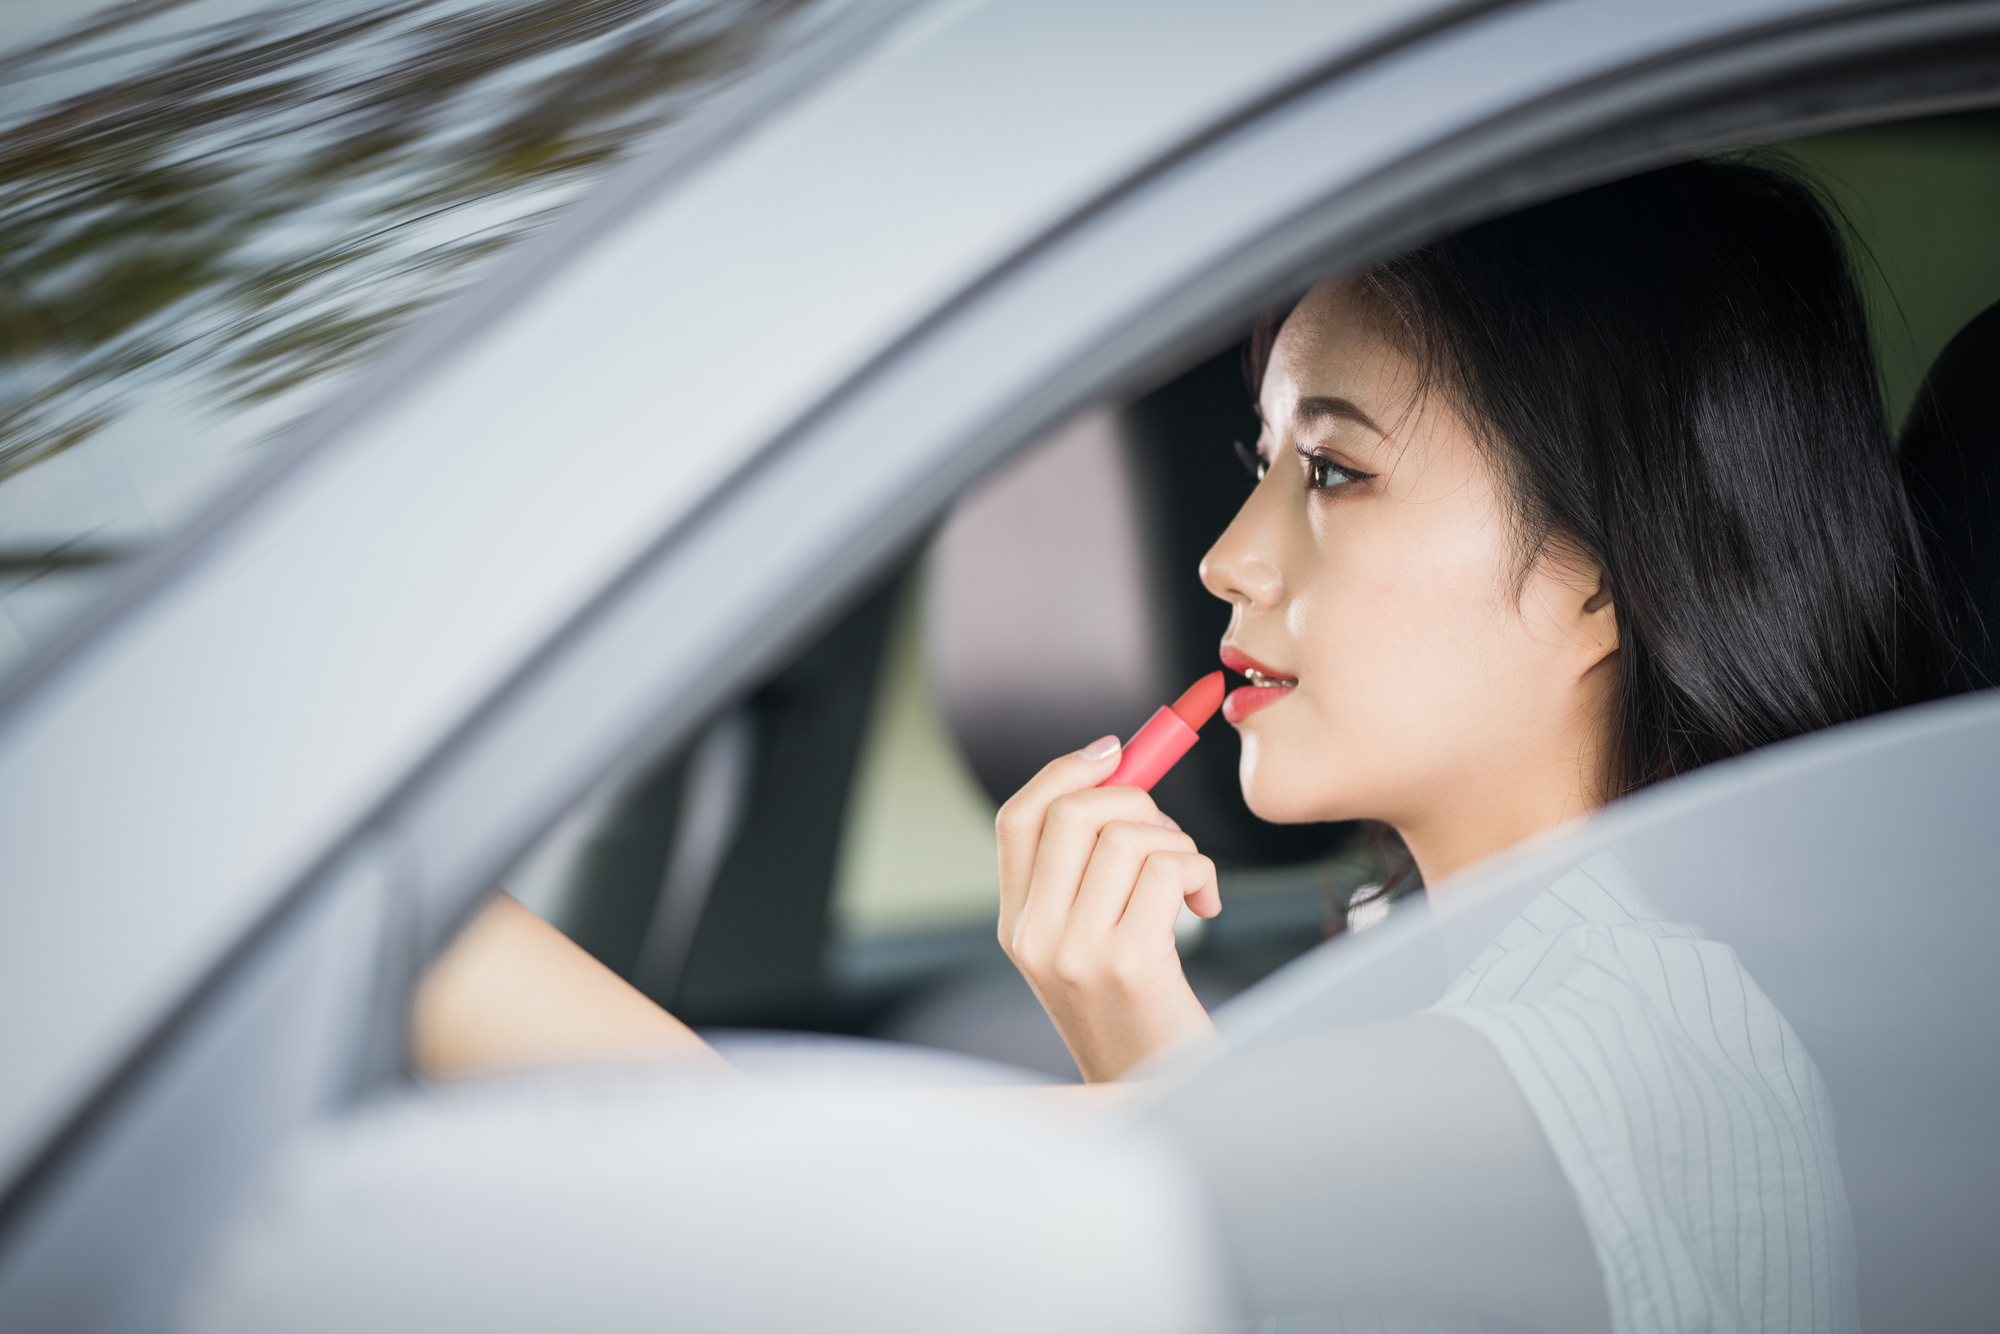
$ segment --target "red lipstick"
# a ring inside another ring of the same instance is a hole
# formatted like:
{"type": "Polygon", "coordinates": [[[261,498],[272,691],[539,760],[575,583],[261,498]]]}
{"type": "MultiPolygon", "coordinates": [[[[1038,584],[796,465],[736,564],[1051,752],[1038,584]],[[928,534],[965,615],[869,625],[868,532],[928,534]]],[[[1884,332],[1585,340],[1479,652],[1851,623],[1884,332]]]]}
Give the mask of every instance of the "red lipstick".
{"type": "Polygon", "coordinates": [[[1216,670],[1194,683],[1170,706],[1160,708],[1124,747],[1118,766],[1099,786],[1131,786],[1149,791],[1199,739],[1198,732],[1222,704],[1225,692],[1224,673],[1216,670]]]}
{"type": "Polygon", "coordinates": [[[1224,719],[1233,725],[1240,723],[1254,713],[1282,699],[1296,687],[1296,680],[1250,657],[1234,645],[1225,641],[1221,646],[1220,657],[1228,669],[1248,676],[1252,683],[1229,692],[1223,708],[1224,719]]]}

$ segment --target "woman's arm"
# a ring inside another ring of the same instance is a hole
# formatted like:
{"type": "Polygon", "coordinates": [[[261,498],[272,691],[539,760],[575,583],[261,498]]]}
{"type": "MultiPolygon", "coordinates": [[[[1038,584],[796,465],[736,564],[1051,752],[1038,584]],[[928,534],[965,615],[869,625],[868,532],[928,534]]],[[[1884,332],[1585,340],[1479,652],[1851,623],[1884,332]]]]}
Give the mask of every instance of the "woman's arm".
{"type": "MultiPolygon", "coordinates": [[[[1055,1022],[1087,1080],[1112,1080],[1167,1046],[1213,1029],[1184,977],[1172,930],[1183,902],[1204,918],[1220,910],[1214,867],[1140,789],[1095,787],[1115,769],[1119,750],[1113,737],[1107,748],[1093,747],[1051,762],[1001,809],[998,819],[1001,890],[1000,940],[1055,1022]]],[[[488,902],[434,964],[419,987],[412,1013],[411,1054],[417,1073],[430,1076],[464,1075],[591,1058],[689,1056],[729,1068],[699,1036],[509,896],[500,892],[488,902]]]]}
{"type": "Polygon", "coordinates": [[[497,892],[434,963],[420,985],[413,1006],[411,1039],[412,1061],[418,1074],[435,1077],[474,1074],[582,1059],[690,1057],[727,1069],[719,1056],[691,1030],[507,894],[497,892]]]}
{"type": "Polygon", "coordinates": [[[997,820],[1001,889],[1000,942],[1048,1011],[1087,1081],[1116,1079],[1149,1056],[1213,1028],[1183,973],[1172,931],[1183,903],[1204,918],[1221,909],[1214,866],[1142,790],[1129,787],[1096,787],[1117,767],[1117,738],[1108,739],[1053,761],[1002,807],[997,820]]]}

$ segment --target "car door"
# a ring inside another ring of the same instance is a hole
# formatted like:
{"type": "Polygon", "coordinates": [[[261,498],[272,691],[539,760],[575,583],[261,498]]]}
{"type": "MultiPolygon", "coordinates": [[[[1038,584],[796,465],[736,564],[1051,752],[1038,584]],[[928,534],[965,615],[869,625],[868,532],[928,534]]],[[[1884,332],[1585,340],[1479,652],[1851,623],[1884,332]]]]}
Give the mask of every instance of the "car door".
{"type": "Polygon", "coordinates": [[[20,1257],[81,1245],[108,1209],[157,1229],[189,1187],[174,1180],[137,1205],[90,1165],[168,1156],[197,1107],[248,1106],[261,1087],[256,1041],[300,1052],[297,1085],[253,1116],[260,1132],[208,1150],[244,1163],[286,1125],[396,1067],[396,1019],[413,976],[505,866],[587,786],[682,737],[856,593],[971,480],[1062,417],[1212,343],[1305,277],[1524,200],[1709,146],[1986,97],[1991,16],[1972,7],[1633,6],[1566,1],[1435,18],[1411,8],[1112,14],[1079,25],[1030,5],[921,15],[820,91],[665,182],[641,181],[511,286],[462,305],[459,326],[328,413],[324,444],[160,564],[145,587],[9,699],[0,750],[8,855],[48,909],[5,937],[8,1011],[52,1014],[4,1121],[15,1181],[8,1289],[33,1312],[86,1309],[82,1286],[36,1286],[20,1257]],[[316,1017],[237,1030],[288,990],[316,1017]],[[125,949],[100,950],[104,920],[127,928],[125,949]],[[1017,117],[1022,87],[1035,87],[1034,120],[1017,117]]]}

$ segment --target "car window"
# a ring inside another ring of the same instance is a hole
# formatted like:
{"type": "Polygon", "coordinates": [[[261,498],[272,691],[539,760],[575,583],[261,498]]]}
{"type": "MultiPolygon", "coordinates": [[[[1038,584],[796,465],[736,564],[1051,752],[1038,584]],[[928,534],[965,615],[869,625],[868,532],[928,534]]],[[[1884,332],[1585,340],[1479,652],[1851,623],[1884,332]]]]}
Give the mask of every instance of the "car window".
{"type": "MultiPolygon", "coordinates": [[[[708,1026],[764,1025],[873,1034],[971,1052],[1074,1078],[1066,1053],[993,939],[998,897],[992,820],[1000,802],[1045,760],[1110,731],[1125,735],[1213,663],[1228,611],[1198,585],[1197,562],[1248,490],[1231,441],[1255,437],[1240,344],[1183,368],[1144,394],[1084,411],[970,489],[856,607],[774,679],[750,691],[690,745],[582,803],[507,880],[509,888],[679,1015],[708,1026]],[[820,740],[805,765],[766,749],[808,719],[820,740]],[[755,777],[770,767],[790,774],[782,794],[755,777]]],[[[1977,115],[1845,131],[1774,146],[1813,174],[1845,209],[1874,328],[1886,408],[1899,420],[1928,362],[1968,317],[2000,297],[2000,258],[1979,229],[2000,196],[2000,120],[1977,115]]],[[[1155,794],[1219,865],[1225,911],[1208,923],[1184,919],[1181,949],[1203,1000],[1224,999],[1341,930],[1370,927],[1392,912],[1388,850],[1350,826],[1276,827],[1252,820],[1236,790],[1236,736],[1218,721],[1155,794]]]]}
{"type": "Polygon", "coordinates": [[[169,0],[111,6],[62,23],[9,23],[0,36],[0,197],[0,675],[49,638],[114,571],[180,527],[231,479],[295,435],[301,423],[413,321],[554,220],[643,143],[806,38],[825,5],[808,0],[345,0],[303,6],[244,0],[169,0]]]}

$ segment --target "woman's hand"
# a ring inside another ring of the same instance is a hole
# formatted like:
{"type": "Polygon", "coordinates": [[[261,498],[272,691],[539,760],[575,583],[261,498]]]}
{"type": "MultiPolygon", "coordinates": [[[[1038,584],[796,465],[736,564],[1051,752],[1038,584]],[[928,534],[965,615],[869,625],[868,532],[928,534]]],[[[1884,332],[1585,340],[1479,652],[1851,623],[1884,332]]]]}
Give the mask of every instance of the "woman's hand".
{"type": "Polygon", "coordinates": [[[1117,767],[1118,739],[1110,737],[1052,762],[1001,807],[997,820],[1001,892],[1000,943],[1042,1001],[1087,1081],[1115,1079],[1148,1055],[1213,1027],[1185,978],[1172,931],[1183,903],[1201,917],[1213,917],[1221,909],[1214,866],[1143,791],[1129,787],[1096,787],[1117,767]]]}

